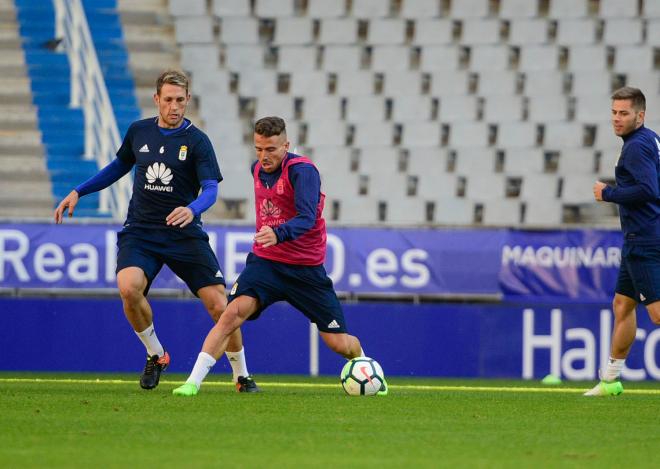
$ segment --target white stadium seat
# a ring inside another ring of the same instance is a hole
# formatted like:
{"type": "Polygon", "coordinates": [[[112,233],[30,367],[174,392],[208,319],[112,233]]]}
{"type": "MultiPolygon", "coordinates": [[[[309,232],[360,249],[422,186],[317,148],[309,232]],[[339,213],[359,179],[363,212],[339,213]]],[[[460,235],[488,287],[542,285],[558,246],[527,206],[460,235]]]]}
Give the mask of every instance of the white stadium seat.
{"type": "Polygon", "coordinates": [[[313,39],[313,24],[311,19],[302,17],[297,17],[293,18],[278,18],[275,24],[275,30],[273,43],[276,44],[303,45],[312,43],[313,39]]]}
{"type": "Polygon", "coordinates": [[[579,97],[586,95],[607,95],[612,92],[611,87],[612,78],[609,73],[605,73],[598,71],[590,71],[577,71],[572,73],[572,94],[579,97]]]}
{"type": "Polygon", "coordinates": [[[478,91],[479,95],[487,97],[489,96],[502,95],[513,95],[517,94],[520,80],[520,75],[518,72],[510,70],[501,70],[495,71],[483,70],[478,75],[478,91]]]}
{"type": "Polygon", "coordinates": [[[406,147],[427,147],[431,148],[439,146],[441,142],[441,128],[439,122],[425,121],[408,121],[404,123],[403,130],[402,144],[406,147]]]}
{"type": "Polygon", "coordinates": [[[638,16],[638,6],[639,2],[636,0],[600,0],[599,4],[600,6],[599,15],[604,18],[615,18],[634,17],[638,16]]]}
{"type": "Polygon", "coordinates": [[[421,47],[420,69],[424,71],[453,70],[457,70],[459,66],[459,51],[458,47],[452,46],[445,46],[427,45],[421,47]]]}
{"type": "Polygon", "coordinates": [[[303,105],[303,116],[304,120],[323,120],[321,119],[335,120],[339,121],[342,117],[342,105],[340,97],[326,94],[322,94],[318,95],[308,95],[304,98],[303,105]]]}
{"type": "Polygon", "coordinates": [[[387,96],[396,96],[400,97],[409,95],[413,96],[417,96],[422,92],[421,72],[413,70],[407,70],[405,71],[385,71],[384,75],[383,94],[387,96]]]}
{"type": "Polygon", "coordinates": [[[361,68],[362,52],[362,48],[354,45],[333,45],[324,47],[323,56],[322,69],[327,71],[336,72],[344,70],[358,70],[361,68]]]}
{"type": "Polygon", "coordinates": [[[351,13],[353,17],[360,18],[367,18],[369,19],[388,16],[390,13],[390,0],[352,0],[352,9],[351,13]]]}
{"type": "Polygon", "coordinates": [[[542,150],[538,149],[525,149],[507,148],[504,157],[504,170],[507,175],[516,176],[532,174],[539,174],[543,172],[544,168],[544,155],[542,150]]]}
{"type": "Polygon", "coordinates": [[[480,46],[472,46],[470,52],[470,62],[469,69],[473,71],[500,71],[510,69],[511,53],[509,46],[501,45],[482,45],[480,46]]]}
{"type": "Polygon", "coordinates": [[[572,19],[563,19],[557,23],[557,32],[556,43],[563,46],[582,45],[590,45],[596,43],[597,20],[590,18],[574,18],[572,19]]]}
{"type": "Polygon", "coordinates": [[[430,73],[431,83],[431,95],[440,97],[444,96],[463,95],[469,94],[470,89],[470,76],[469,72],[462,70],[440,70],[430,73]]]}
{"type": "Polygon", "coordinates": [[[295,0],[255,0],[255,15],[262,18],[283,17],[290,17],[294,16],[295,10],[295,0]]]}
{"type": "Polygon", "coordinates": [[[175,17],[180,16],[203,16],[207,14],[207,0],[169,0],[169,11],[171,15],[175,17]]]}
{"type": "Polygon", "coordinates": [[[454,148],[477,147],[487,147],[489,144],[489,126],[486,124],[478,122],[470,122],[466,123],[455,123],[451,125],[449,136],[449,145],[454,148]]]}
{"type": "Polygon", "coordinates": [[[550,0],[550,6],[548,16],[551,18],[563,20],[569,18],[582,18],[588,16],[588,0],[550,0]]]}
{"type": "Polygon", "coordinates": [[[490,10],[489,0],[460,0],[460,1],[451,1],[450,16],[453,18],[481,18],[489,16],[490,10]]]}
{"type": "Polygon", "coordinates": [[[436,223],[448,225],[468,225],[473,223],[474,219],[474,202],[461,198],[440,198],[435,201],[435,214],[434,218],[436,223]]]}
{"type": "Polygon", "coordinates": [[[417,45],[447,45],[452,43],[453,39],[453,30],[454,26],[452,21],[448,19],[430,19],[427,17],[419,16],[421,17],[414,22],[414,31],[415,31],[413,43],[417,45]]]}
{"type": "Polygon", "coordinates": [[[523,119],[524,104],[521,96],[494,95],[485,99],[484,112],[483,119],[488,122],[517,122],[523,119]]]}
{"type": "Polygon", "coordinates": [[[385,121],[385,100],[382,96],[366,95],[361,96],[352,96],[346,99],[346,108],[345,119],[349,122],[357,122],[366,120],[379,121],[385,121]]]}
{"type": "Polygon", "coordinates": [[[604,71],[607,67],[607,52],[604,46],[598,45],[576,45],[569,48],[568,65],[568,69],[572,71],[587,70],[597,70],[604,71]]]}
{"type": "Polygon", "coordinates": [[[175,17],[175,30],[177,43],[210,43],[214,41],[214,35],[213,30],[214,24],[214,18],[207,16],[186,16],[184,17],[175,17]]]}
{"type": "Polygon", "coordinates": [[[346,2],[342,1],[314,0],[307,0],[307,15],[312,18],[326,18],[341,17],[346,14],[346,2]]]}
{"type": "Polygon", "coordinates": [[[440,6],[437,0],[402,0],[402,3],[400,12],[400,16],[404,18],[432,18],[440,16],[440,6]]]}
{"type": "Polygon", "coordinates": [[[358,23],[356,19],[348,17],[350,18],[325,18],[320,20],[319,43],[325,45],[350,45],[357,42],[358,34],[358,23]]]}
{"type": "Polygon", "coordinates": [[[290,84],[289,93],[295,96],[304,96],[309,97],[322,95],[326,95],[328,91],[328,73],[321,71],[299,71],[293,70],[290,74],[290,84]]]}
{"type": "Polygon", "coordinates": [[[506,19],[521,18],[534,18],[539,14],[538,2],[526,0],[500,0],[499,16],[506,19]]]}
{"type": "Polygon", "coordinates": [[[373,46],[372,53],[371,69],[378,72],[395,71],[393,70],[404,71],[410,69],[410,56],[411,52],[409,47],[405,46],[373,46]]]}
{"type": "Polygon", "coordinates": [[[536,146],[537,142],[537,133],[536,124],[530,122],[510,123],[504,123],[498,125],[497,142],[498,148],[530,148],[536,146]]]}
{"type": "Polygon", "coordinates": [[[496,44],[500,42],[501,25],[499,20],[495,19],[471,19],[463,21],[461,40],[461,43],[467,45],[490,44],[496,44]]]}
{"type": "Polygon", "coordinates": [[[493,199],[484,201],[482,224],[486,225],[495,226],[508,226],[517,225],[520,223],[521,213],[521,201],[514,199],[493,199]]]}
{"type": "Polygon", "coordinates": [[[629,19],[613,18],[605,21],[604,33],[603,38],[603,42],[608,45],[630,45],[641,44],[643,41],[643,25],[641,20],[637,19],[629,19]]]}
{"type": "Polygon", "coordinates": [[[535,44],[544,44],[548,42],[548,36],[549,24],[545,19],[537,18],[530,19],[518,19],[511,21],[508,43],[521,46],[535,44]]]}
{"type": "Polygon", "coordinates": [[[549,94],[544,96],[534,96],[529,98],[528,107],[528,117],[531,122],[555,122],[567,120],[569,107],[567,98],[561,95],[560,96],[549,94]]]}
{"type": "Polygon", "coordinates": [[[534,71],[541,70],[554,71],[558,69],[559,63],[559,50],[556,46],[550,45],[528,45],[521,48],[519,68],[522,71],[534,71]]]}
{"type": "Polygon", "coordinates": [[[388,198],[386,208],[386,223],[395,225],[402,224],[406,225],[426,223],[426,201],[413,197],[407,197],[403,198],[388,198]]]}
{"type": "Polygon", "coordinates": [[[344,70],[337,73],[337,88],[336,93],[342,96],[365,95],[373,94],[375,85],[374,84],[374,75],[371,71],[349,70],[344,70]]]}
{"type": "Polygon", "coordinates": [[[259,26],[258,22],[255,18],[247,17],[227,17],[220,20],[220,42],[224,44],[250,44],[255,45],[259,43],[259,26]]]}
{"type": "Polygon", "coordinates": [[[419,121],[430,120],[432,117],[432,111],[433,105],[431,97],[422,95],[410,95],[408,96],[397,96],[393,101],[392,120],[396,122],[415,121],[419,121]]]}
{"type": "Polygon", "coordinates": [[[536,199],[525,202],[526,211],[525,209],[524,225],[531,226],[558,226],[562,221],[562,207],[559,201],[550,199],[536,199]]]}
{"type": "Polygon", "coordinates": [[[373,19],[369,21],[367,39],[367,43],[374,45],[397,45],[404,44],[406,37],[406,25],[403,19],[396,19],[389,18],[385,19],[373,19]]]}
{"type": "Polygon", "coordinates": [[[595,152],[593,149],[581,148],[566,151],[562,151],[559,160],[558,173],[563,175],[580,174],[586,175],[591,174],[595,181],[595,175],[596,163],[595,152]]]}
{"type": "Polygon", "coordinates": [[[654,55],[654,49],[650,46],[626,46],[617,46],[615,50],[614,71],[621,73],[626,73],[632,71],[653,71],[654,55]]]}
{"type": "Polygon", "coordinates": [[[218,17],[223,18],[233,16],[240,16],[245,17],[250,16],[251,12],[250,5],[252,0],[213,0],[213,14],[218,17]]]}
{"type": "Polygon", "coordinates": [[[315,71],[317,67],[317,61],[318,49],[314,46],[302,46],[292,45],[290,46],[281,46],[277,48],[277,66],[278,70],[290,73],[293,75],[299,72],[306,72],[315,71]]]}

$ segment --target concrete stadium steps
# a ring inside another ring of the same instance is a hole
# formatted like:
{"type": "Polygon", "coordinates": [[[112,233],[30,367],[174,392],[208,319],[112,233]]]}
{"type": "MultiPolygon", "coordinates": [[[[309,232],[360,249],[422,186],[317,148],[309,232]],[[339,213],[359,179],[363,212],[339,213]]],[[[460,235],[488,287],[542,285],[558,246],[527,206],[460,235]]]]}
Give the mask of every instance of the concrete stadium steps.
{"type": "Polygon", "coordinates": [[[38,127],[36,109],[31,105],[27,106],[23,105],[8,105],[3,107],[3,112],[0,116],[0,129],[7,130],[36,130],[38,127]]]}
{"type": "Polygon", "coordinates": [[[13,0],[0,0],[0,53],[2,57],[0,64],[0,100],[3,104],[3,111],[0,115],[0,218],[35,218],[51,216],[54,203],[50,178],[47,170],[41,133],[38,126],[37,108],[33,103],[33,96],[31,82],[28,76],[29,66],[23,48],[25,42],[20,33],[21,30],[17,21],[18,16],[13,0]]]}

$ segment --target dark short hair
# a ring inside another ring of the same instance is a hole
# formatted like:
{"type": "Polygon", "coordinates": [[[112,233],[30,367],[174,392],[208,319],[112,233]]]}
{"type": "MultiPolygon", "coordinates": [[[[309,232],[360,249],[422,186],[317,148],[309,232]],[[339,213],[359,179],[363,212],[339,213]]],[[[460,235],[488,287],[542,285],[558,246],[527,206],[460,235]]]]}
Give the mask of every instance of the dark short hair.
{"type": "Polygon", "coordinates": [[[165,71],[158,77],[156,85],[157,94],[160,95],[161,89],[164,84],[169,84],[179,86],[185,88],[186,94],[188,94],[189,86],[189,80],[187,76],[182,71],[170,69],[165,71]]]}
{"type": "Polygon", "coordinates": [[[254,128],[254,132],[259,135],[266,137],[277,136],[282,134],[286,135],[286,126],[284,121],[282,118],[274,116],[268,116],[260,119],[256,121],[254,128]]]}
{"type": "Polygon", "coordinates": [[[632,87],[626,86],[616,90],[611,96],[612,100],[630,100],[633,108],[637,111],[646,111],[646,100],[644,95],[640,89],[632,87]]]}

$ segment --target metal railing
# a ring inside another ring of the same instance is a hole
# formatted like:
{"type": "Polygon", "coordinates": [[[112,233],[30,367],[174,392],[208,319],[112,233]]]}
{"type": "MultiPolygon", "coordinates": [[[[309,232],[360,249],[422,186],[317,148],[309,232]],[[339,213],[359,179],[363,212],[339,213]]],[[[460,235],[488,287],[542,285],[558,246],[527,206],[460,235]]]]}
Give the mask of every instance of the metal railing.
{"type": "MultiPolygon", "coordinates": [[[[90,32],[85,12],[80,0],[54,0],[56,12],[56,37],[61,38],[69,60],[71,71],[71,107],[83,109],[85,128],[85,159],[96,159],[99,170],[113,160],[121,142],[115,116],[90,32]]],[[[131,172],[107,189],[100,192],[100,212],[111,213],[114,218],[121,219],[125,216],[132,191],[132,175],[131,172]]]]}

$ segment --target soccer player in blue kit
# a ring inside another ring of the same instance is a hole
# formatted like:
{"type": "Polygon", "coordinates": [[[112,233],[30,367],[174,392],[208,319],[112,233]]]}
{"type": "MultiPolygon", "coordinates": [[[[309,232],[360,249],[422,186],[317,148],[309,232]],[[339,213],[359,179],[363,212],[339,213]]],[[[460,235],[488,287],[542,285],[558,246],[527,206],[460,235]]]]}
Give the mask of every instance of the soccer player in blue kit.
{"type": "MultiPolygon", "coordinates": [[[[126,318],[146,348],[147,360],[140,381],[141,388],[152,389],[158,385],[161,372],[170,364],[170,356],[158,339],[153,324],[153,313],[146,296],[154,279],[164,264],[182,279],[193,293],[200,298],[213,320],[217,322],[226,308],[225,281],[217,259],[202,228],[201,214],[216,202],[219,183],[222,179],[214,151],[208,137],[183,116],[190,98],[188,77],[181,72],[168,69],[158,79],[154,99],[159,116],[134,122],[129,128],[114,160],[97,174],[77,187],[55,208],[55,223],[62,223],[65,209],[72,216],[79,197],[104,189],[118,180],[135,167],[133,191],[123,229],[118,235],[117,282],[126,318]]],[[[226,354],[232,367],[234,381],[239,392],[258,392],[258,387],[247,371],[241,332],[237,329],[230,339],[226,354]]]]}
{"type": "Polygon", "coordinates": [[[612,121],[614,133],[623,138],[623,145],[615,170],[616,187],[598,181],[593,185],[593,192],[596,200],[618,204],[624,240],[621,263],[614,295],[613,308],[615,318],[609,359],[605,370],[601,370],[599,383],[592,389],[586,392],[584,396],[606,396],[622,394],[623,388],[620,379],[620,374],[636,336],[636,307],[639,301],[644,304],[653,323],[660,324],[660,139],[656,133],[644,126],[646,103],[645,95],[637,88],[623,87],[612,94],[612,121]]]}
{"type": "MultiPolygon", "coordinates": [[[[345,319],[331,280],[328,276],[323,265],[326,253],[326,226],[322,214],[325,196],[321,191],[321,180],[317,169],[307,157],[290,153],[284,120],[278,117],[265,117],[255,122],[254,141],[257,160],[251,167],[254,184],[256,217],[256,231],[252,251],[248,256],[246,265],[230,292],[228,309],[208,334],[192,371],[185,384],[173,390],[175,396],[196,396],[204,379],[228,345],[231,336],[245,320],[257,319],[268,306],[279,301],[286,301],[302,312],[309,320],[317,325],[322,339],[330,349],[348,359],[365,355],[359,339],[347,333],[345,319]]],[[[387,395],[388,389],[384,382],[378,395],[387,395]]]]}

